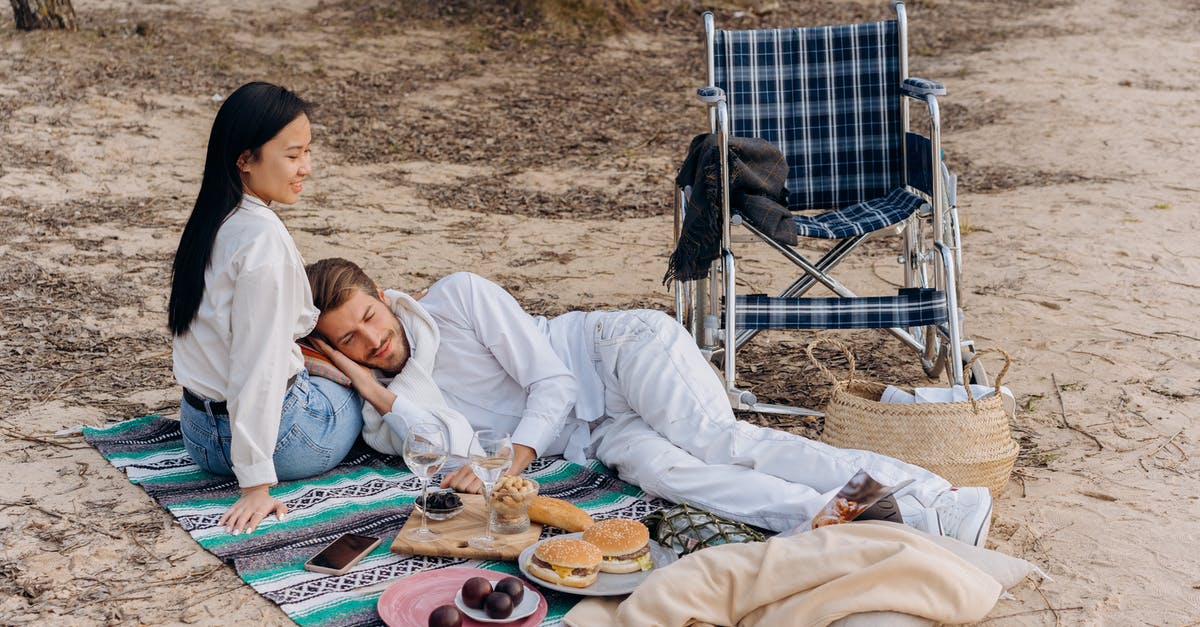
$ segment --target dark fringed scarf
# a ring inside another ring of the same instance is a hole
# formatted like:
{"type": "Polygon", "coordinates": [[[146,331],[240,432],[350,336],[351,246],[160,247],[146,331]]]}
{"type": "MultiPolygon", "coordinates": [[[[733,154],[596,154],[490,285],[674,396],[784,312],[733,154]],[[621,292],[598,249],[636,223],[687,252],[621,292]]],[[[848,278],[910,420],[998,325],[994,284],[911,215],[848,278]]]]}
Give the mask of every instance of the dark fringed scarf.
{"type": "MultiPolygon", "coordinates": [[[[676,185],[681,188],[691,187],[680,237],[664,278],[664,284],[676,279],[686,281],[707,277],[712,261],[720,255],[721,221],[721,192],[719,143],[716,134],[701,134],[692,140],[687,156],[676,177],[676,185]]],[[[796,227],[787,208],[786,182],[789,169],[782,154],[773,144],[758,138],[730,138],[729,153],[731,210],[740,214],[777,241],[793,245],[797,243],[796,227]]]]}

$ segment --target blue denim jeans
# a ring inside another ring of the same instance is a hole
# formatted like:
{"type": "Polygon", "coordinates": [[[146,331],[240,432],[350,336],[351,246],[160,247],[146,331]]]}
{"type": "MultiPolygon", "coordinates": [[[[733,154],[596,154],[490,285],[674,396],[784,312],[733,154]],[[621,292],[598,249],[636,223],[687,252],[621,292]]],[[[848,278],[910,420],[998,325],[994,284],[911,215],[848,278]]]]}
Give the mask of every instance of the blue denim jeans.
{"type": "MultiPolygon", "coordinates": [[[[329,470],[342,461],[362,431],[362,398],[351,389],[320,377],[310,377],[307,371],[300,371],[284,399],[277,440],[273,457],[277,478],[282,481],[311,477],[329,470]]],[[[233,475],[231,460],[231,431],[228,415],[199,410],[185,400],[181,405],[180,421],[185,448],[194,461],[205,471],[220,475],[233,475]]]]}

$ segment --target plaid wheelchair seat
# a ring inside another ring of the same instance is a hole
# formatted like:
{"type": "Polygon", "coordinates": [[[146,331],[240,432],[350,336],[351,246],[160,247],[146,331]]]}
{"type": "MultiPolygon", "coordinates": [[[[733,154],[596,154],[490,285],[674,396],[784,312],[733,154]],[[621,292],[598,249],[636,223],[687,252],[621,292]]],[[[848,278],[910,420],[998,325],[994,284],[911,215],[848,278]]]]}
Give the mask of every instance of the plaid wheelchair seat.
{"type": "MultiPolygon", "coordinates": [[[[723,360],[723,380],[733,409],[819,416],[813,410],[761,402],[737,382],[737,350],[763,329],[883,329],[916,354],[927,376],[936,377],[945,372],[953,385],[965,382],[964,365],[971,363],[969,377],[986,381],[986,374],[970,357],[974,343],[963,334],[961,233],[955,200],[957,179],[944,164],[938,98],[948,93],[941,82],[908,76],[908,18],[903,0],[889,2],[896,19],[844,25],[748,30],[718,30],[713,12],[704,12],[706,83],[695,92],[708,112],[708,125],[723,150],[729,150],[735,140],[755,138],[775,146],[786,162],[787,211],[758,223],[735,194],[722,194],[720,220],[712,220],[713,228],[721,227],[719,259],[704,279],[675,280],[676,316],[710,358],[723,360]],[[904,271],[900,293],[860,292],[833,276],[832,271],[873,235],[896,235],[901,253],[894,258],[904,271]],[[801,271],[775,296],[738,294],[733,226],[745,229],[801,271]],[[924,129],[910,127],[910,106],[916,104],[924,129]],[[821,285],[836,297],[808,298],[805,294],[821,285]]],[[[674,193],[677,240],[688,241],[680,225],[695,217],[686,186],[677,183],[674,193]]],[[[736,180],[734,169],[722,159],[716,177],[727,191],[736,180]]]]}
{"type": "Polygon", "coordinates": [[[792,298],[772,297],[761,294],[737,296],[735,302],[735,326],[739,329],[856,329],[925,326],[945,322],[947,314],[946,294],[933,289],[907,288],[899,290],[897,296],[880,296],[845,298],[792,298]]]}
{"type": "Polygon", "coordinates": [[[892,224],[908,216],[894,217],[915,200],[894,198],[894,193],[904,185],[900,99],[901,74],[897,24],[893,21],[837,26],[741,31],[716,31],[713,51],[716,86],[725,90],[730,107],[731,133],[735,136],[753,136],[768,140],[780,149],[789,164],[789,207],[792,211],[841,209],[862,203],[869,204],[829,219],[838,226],[801,223],[802,236],[810,229],[815,237],[845,237],[829,233],[861,233],[892,224]]]}
{"type": "Polygon", "coordinates": [[[927,201],[903,188],[895,188],[887,196],[858,203],[841,210],[825,212],[815,216],[799,215],[792,218],[797,228],[797,234],[802,237],[838,239],[865,234],[901,222],[927,201]]]}

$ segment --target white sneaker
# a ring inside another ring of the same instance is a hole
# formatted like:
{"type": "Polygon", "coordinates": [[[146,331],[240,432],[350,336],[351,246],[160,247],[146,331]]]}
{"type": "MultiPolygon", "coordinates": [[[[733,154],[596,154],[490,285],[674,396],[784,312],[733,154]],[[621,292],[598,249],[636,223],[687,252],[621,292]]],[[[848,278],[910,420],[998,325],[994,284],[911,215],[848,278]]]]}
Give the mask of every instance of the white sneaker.
{"type": "Polygon", "coordinates": [[[985,487],[963,487],[951,489],[941,494],[935,501],[932,508],[936,511],[942,535],[955,538],[965,543],[980,547],[984,545],[990,527],[992,508],[992,501],[990,490],[985,487]]]}
{"type": "Polygon", "coordinates": [[[904,524],[934,536],[939,536],[943,535],[937,511],[932,508],[923,508],[918,510],[905,513],[903,520],[904,524]]]}

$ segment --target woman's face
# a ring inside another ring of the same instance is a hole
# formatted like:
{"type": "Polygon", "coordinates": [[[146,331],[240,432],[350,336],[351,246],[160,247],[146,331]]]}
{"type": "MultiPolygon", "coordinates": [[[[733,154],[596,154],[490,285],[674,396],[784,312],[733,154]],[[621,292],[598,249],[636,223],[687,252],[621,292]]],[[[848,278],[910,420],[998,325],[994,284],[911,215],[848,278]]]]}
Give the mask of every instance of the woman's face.
{"type": "Polygon", "coordinates": [[[311,125],[306,115],[302,114],[286,126],[273,138],[261,146],[257,158],[247,150],[238,160],[244,192],[251,194],[267,203],[276,202],[293,205],[298,199],[303,187],[303,181],[311,172],[310,152],[311,134],[311,125]]]}

